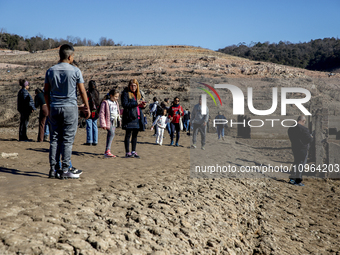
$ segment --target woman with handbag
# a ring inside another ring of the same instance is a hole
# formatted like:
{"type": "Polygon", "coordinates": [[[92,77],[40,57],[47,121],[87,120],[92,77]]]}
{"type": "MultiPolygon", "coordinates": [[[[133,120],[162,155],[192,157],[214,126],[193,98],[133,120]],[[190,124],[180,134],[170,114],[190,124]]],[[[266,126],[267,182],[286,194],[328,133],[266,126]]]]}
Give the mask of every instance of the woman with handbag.
{"type": "Polygon", "coordinates": [[[123,90],[121,98],[122,106],[124,108],[123,112],[122,123],[122,129],[126,130],[125,138],[124,141],[126,154],[125,157],[128,158],[140,158],[136,151],[137,137],[139,131],[144,131],[145,127],[144,116],[142,111],[146,106],[147,102],[143,101],[141,95],[138,81],[135,79],[131,79],[129,83],[128,87],[123,90]],[[130,137],[131,141],[132,149],[130,153],[130,137]]]}
{"type": "Polygon", "coordinates": [[[96,146],[98,142],[98,128],[97,124],[98,116],[97,109],[99,106],[99,93],[96,87],[96,83],[94,80],[90,80],[88,89],[87,93],[87,97],[88,97],[91,114],[90,118],[86,120],[86,133],[87,133],[85,146],[86,145],[91,145],[96,146]]]}

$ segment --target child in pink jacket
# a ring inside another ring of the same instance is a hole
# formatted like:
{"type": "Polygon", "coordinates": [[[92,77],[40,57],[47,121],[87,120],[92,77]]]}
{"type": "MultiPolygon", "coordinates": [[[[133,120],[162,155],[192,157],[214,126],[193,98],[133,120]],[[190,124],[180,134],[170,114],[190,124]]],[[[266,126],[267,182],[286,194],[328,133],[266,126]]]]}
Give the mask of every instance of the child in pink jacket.
{"type": "Polygon", "coordinates": [[[112,89],[104,98],[101,104],[99,116],[100,125],[103,129],[108,131],[107,136],[106,147],[104,155],[107,158],[112,158],[117,157],[111,153],[111,146],[113,139],[115,135],[115,130],[117,126],[118,123],[120,123],[120,112],[118,100],[119,98],[119,93],[116,89],[112,89]]]}

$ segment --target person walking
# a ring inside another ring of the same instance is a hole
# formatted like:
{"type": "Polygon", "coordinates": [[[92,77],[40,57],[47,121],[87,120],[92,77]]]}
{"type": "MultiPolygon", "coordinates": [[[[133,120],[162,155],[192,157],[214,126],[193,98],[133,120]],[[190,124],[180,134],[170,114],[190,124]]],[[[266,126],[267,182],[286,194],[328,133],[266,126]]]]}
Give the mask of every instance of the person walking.
{"type": "Polygon", "coordinates": [[[191,120],[191,122],[193,126],[193,145],[190,147],[195,149],[198,146],[196,145],[197,139],[197,134],[199,130],[201,134],[201,149],[205,151],[205,145],[206,135],[207,125],[209,118],[209,110],[207,106],[206,109],[206,114],[202,116],[201,109],[202,100],[200,96],[199,101],[199,103],[195,105],[192,111],[191,120]]]}
{"type": "Polygon", "coordinates": [[[297,118],[297,125],[288,129],[288,135],[291,142],[291,145],[294,157],[294,166],[291,173],[289,177],[290,179],[289,183],[294,185],[301,186],[305,186],[302,182],[302,174],[305,168],[307,161],[309,146],[313,139],[313,137],[310,133],[307,127],[304,126],[306,122],[306,117],[302,115],[297,118]]]}
{"type": "Polygon", "coordinates": [[[187,108],[184,112],[183,121],[183,131],[188,132],[189,128],[190,116],[190,112],[187,108]]]}
{"type": "MultiPolygon", "coordinates": [[[[227,124],[221,123],[221,121],[216,121],[215,124],[217,131],[218,136],[218,140],[222,139],[221,138],[221,136],[223,141],[224,139],[224,128],[227,127],[227,124]]],[[[217,117],[216,115],[215,120],[226,120],[226,118],[219,110],[217,117]]]]}
{"type": "Polygon", "coordinates": [[[180,133],[180,123],[178,123],[182,120],[180,119],[184,114],[184,112],[182,107],[179,103],[180,101],[179,97],[175,97],[173,103],[170,107],[168,116],[171,121],[170,125],[171,129],[171,135],[170,133],[171,140],[170,145],[173,145],[174,143],[174,134],[176,130],[176,141],[175,146],[179,146],[178,141],[179,143],[180,133]]]}
{"type": "Polygon", "coordinates": [[[141,100],[140,90],[138,81],[135,78],[129,81],[128,87],[123,90],[121,98],[121,104],[124,109],[122,119],[122,129],[126,130],[124,142],[126,154],[125,157],[128,158],[140,158],[136,151],[137,140],[137,136],[139,131],[144,131],[145,129],[144,115],[143,114],[142,109],[145,109],[147,102],[141,100]],[[131,140],[132,149],[130,153],[130,138],[131,140]]]}
{"type": "Polygon", "coordinates": [[[107,134],[106,147],[104,155],[104,157],[109,158],[115,158],[116,156],[111,153],[111,146],[113,139],[115,135],[115,130],[118,125],[119,122],[120,124],[120,112],[118,100],[119,98],[119,93],[116,89],[112,89],[104,98],[101,104],[99,116],[100,126],[105,130],[107,130],[107,134]]]}
{"type": "Polygon", "coordinates": [[[20,115],[19,136],[19,141],[29,141],[28,137],[27,136],[27,130],[29,119],[30,114],[36,109],[32,98],[28,91],[30,86],[28,81],[24,79],[20,79],[18,84],[22,87],[18,93],[17,98],[17,110],[19,111],[20,115]]]}
{"type": "Polygon", "coordinates": [[[165,109],[163,109],[163,113],[162,115],[158,115],[156,119],[153,123],[151,128],[151,132],[153,130],[154,126],[158,126],[157,132],[156,143],[157,145],[158,143],[161,147],[163,142],[164,129],[165,129],[167,125],[170,121],[167,117],[166,114],[167,114],[167,110],[165,109]]]}
{"type": "MultiPolygon", "coordinates": [[[[61,146],[62,162],[62,167],[60,177],[61,179],[74,178],[79,178],[79,174],[70,169],[70,163],[72,151],[72,147],[76,133],[78,124],[77,88],[85,107],[89,109],[89,105],[82,74],[79,68],[72,65],[74,58],[74,49],[72,45],[65,44],[60,47],[59,52],[60,62],[48,69],[45,76],[45,84],[44,93],[45,99],[49,112],[51,131],[51,136],[49,157],[50,167],[49,177],[52,178],[56,177],[55,167],[57,163],[56,158],[57,150],[59,145],[61,146]]],[[[90,112],[88,111],[86,118],[87,120],[90,116],[90,112]]]]}
{"type": "Polygon", "coordinates": [[[86,120],[86,141],[85,145],[91,145],[96,146],[98,142],[98,128],[97,123],[98,117],[97,110],[99,106],[99,91],[97,90],[96,83],[94,80],[90,80],[88,86],[87,96],[88,98],[90,108],[91,116],[91,117],[86,120]]]}
{"type": "Polygon", "coordinates": [[[37,142],[43,142],[45,139],[45,130],[44,132],[47,117],[48,115],[48,109],[44,98],[44,94],[42,90],[40,89],[36,89],[35,92],[35,97],[34,99],[36,108],[40,107],[39,116],[39,126],[37,142]]]}

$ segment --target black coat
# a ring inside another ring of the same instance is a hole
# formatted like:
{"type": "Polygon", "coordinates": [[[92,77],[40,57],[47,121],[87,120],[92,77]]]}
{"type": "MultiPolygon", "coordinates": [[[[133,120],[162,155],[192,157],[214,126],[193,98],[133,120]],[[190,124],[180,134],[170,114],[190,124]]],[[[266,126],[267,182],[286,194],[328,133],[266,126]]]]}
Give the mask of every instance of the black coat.
{"type": "Polygon", "coordinates": [[[295,151],[304,150],[308,150],[309,145],[312,141],[313,139],[309,132],[308,128],[299,124],[298,124],[294,127],[290,127],[288,130],[289,139],[290,139],[292,146],[292,150],[295,151]]]}
{"type": "Polygon", "coordinates": [[[140,119],[138,119],[137,106],[138,104],[135,98],[129,98],[128,88],[125,88],[122,93],[121,98],[121,104],[124,109],[123,111],[122,122],[122,129],[137,129],[140,131],[145,131],[145,126],[144,117],[141,107],[140,110],[140,119]]]}

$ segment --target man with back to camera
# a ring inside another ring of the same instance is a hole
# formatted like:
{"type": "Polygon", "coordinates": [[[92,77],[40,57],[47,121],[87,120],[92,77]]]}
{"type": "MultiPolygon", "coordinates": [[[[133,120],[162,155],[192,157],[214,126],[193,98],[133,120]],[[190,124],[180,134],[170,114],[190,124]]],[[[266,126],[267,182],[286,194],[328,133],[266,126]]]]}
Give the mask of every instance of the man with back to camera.
{"type": "MultiPolygon", "coordinates": [[[[72,151],[72,147],[76,133],[78,124],[77,88],[86,107],[89,109],[88,101],[83,79],[82,74],[79,68],[72,65],[74,58],[74,49],[71,45],[65,44],[60,47],[59,53],[60,59],[59,63],[47,70],[45,77],[45,82],[44,95],[46,103],[48,107],[51,129],[51,136],[49,157],[50,167],[49,177],[53,179],[56,175],[55,169],[56,163],[56,156],[58,144],[61,144],[62,160],[62,168],[60,174],[60,179],[74,178],[78,179],[81,172],[76,172],[69,167],[72,151]]],[[[89,110],[86,119],[90,118],[90,112],[89,110]]]]}
{"type": "Polygon", "coordinates": [[[199,104],[195,105],[192,111],[191,118],[191,122],[193,126],[193,143],[191,147],[192,148],[196,149],[197,135],[198,131],[200,131],[201,135],[201,149],[205,151],[205,143],[207,127],[207,123],[209,119],[209,110],[207,106],[206,107],[206,115],[202,115],[201,112],[202,97],[199,97],[199,104]]]}
{"type": "Polygon", "coordinates": [[[291,142],[294,159],[294,167],[292,170],[289,183],[294,185],[301,186],[305,186],[302,183],[302,173],[305,166],[307,162],[307,160],[309,145],[312,142],[313,138],[309,131],[307,127],[304,126],[306,122],[305,116],[300,115],[297,120],[297,125],[294,127],[289,127],[288,132],[289,138],[291,142]]]}

